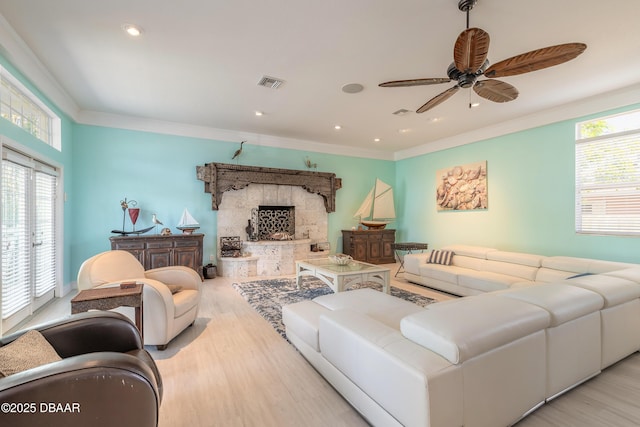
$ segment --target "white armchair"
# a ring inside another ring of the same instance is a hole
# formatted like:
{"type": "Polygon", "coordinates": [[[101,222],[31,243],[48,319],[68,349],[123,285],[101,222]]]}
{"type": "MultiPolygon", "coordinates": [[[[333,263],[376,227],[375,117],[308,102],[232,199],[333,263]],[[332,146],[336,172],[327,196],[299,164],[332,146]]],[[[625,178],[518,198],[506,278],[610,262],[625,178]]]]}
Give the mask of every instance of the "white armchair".
{"type": "Polygon", "coordinates": [[[145,271],[143,266],[130,252],[115,250],[101,253],[90,258],[83,263],[80,268],[77,281],[79,290],[116,286],[125,281],[134,281],[144,284],[143,291],[143,332],[145,345],[156,345],[158,349],[163,350],[172,339],[195,321],[199,307],[201,279],[197,272],[187,267],[175,266],[152,269],[145,271]],[[173,294],[168,285],[176,286],[181,289],[173,294]]]}

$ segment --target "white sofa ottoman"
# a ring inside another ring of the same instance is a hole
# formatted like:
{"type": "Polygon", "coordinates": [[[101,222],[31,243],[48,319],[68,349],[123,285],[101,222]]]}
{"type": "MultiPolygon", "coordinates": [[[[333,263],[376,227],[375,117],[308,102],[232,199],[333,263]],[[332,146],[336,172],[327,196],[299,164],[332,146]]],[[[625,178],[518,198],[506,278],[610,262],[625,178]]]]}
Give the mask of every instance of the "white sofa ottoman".
{"type": "Polygon", "coordinates": [[[427,420],[436,419],[435,425],[456,425],[443,421],[453,416],[462,419],[460,411],[461,400],[447,392],[435,393],[443,399],[437,402],[435,413],[431,413],[424,401],[428,400],[429,388],[438,387],[436,377],[441,376],[452,364],[422,347],[403,338],[399,332],[400,320],[407,315],[425,310],[420,306],[372,289],[360,289],[352,291],[326,295],[314,299],[284,306],[282,312],[287,338],[329,383],[340,392],[343,397],[370,422],[377,426],[399,426],[398,418],[405,425],[429,425],[427,420]],[[390,376],[383,380],[376,375],[365,376],[357,382],[352,379],[355,370],[366,361],[368,369],[374,369],[383,375],[390,376]],[[320,345],[320,317],[324,318],[324,345],[320,345]],[[353,347],[367,347],[366,356],[353,347]],[[432,383],[425,387],[425,380],[434,377],[432,383]],[[388,410],[392,410],[397,414],[393,417],[388,410]],[[331,362],[326,358],[330,354],[331,362]],[[362,390],[368,387],[368,393],[362,390]],[[339,369],[342,363],[346,366],[339,369]],[[346,341],[348,345],[341,345],[346,341]]]}
{"type": "Polygon", "coordinates": [[[515,299],[538,306],[548,311],[551,316],[551,324],[546,330],[547,367],[546,372],[547,381],[546,392],[546,401],[551,399],[600,373],[602,361],[600,310],[604,305],[604,300],[600,294],[574,286],[551,284],[539,285],[490,293],[482,297],[498,297],[515,299]]]}

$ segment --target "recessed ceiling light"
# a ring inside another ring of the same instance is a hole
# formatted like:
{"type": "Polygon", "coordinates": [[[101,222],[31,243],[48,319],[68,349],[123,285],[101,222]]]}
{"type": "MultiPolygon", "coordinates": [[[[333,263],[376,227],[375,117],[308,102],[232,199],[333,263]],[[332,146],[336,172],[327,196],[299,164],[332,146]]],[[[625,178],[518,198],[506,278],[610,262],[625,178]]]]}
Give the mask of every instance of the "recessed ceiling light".
{"type": "Polygon", "coordinates": [[[261,111],[255,111],[255,115],[258,116],[262,116],[265,114],[261,111]]]}
{"type": "Polygon", "coordinates": [[[365,87],[361,84],[357,83],[349,83],[351,84],[346,84],[342,86],[342,91],[346,93],[352,94],[361,92],[364,88],[365,87]]]}
{"type": "Polygon", "coordinates": [[[374,142],[379,142],[382,140],[379,138],[374,138],[374,142]]]}
{"type": "Polygon", "coordinates": [[[141,35],[143,32],[142,28],[136,25],[132,24],[124,24],[122,27],[127,33],[128,34],[133,37],[137,37],[141,35]]]}
{"type": "Polygon", "coordinates": [[[335,125],[334,128],[336,130],[340,130],[342,128],[341,125],[335,125]]]}

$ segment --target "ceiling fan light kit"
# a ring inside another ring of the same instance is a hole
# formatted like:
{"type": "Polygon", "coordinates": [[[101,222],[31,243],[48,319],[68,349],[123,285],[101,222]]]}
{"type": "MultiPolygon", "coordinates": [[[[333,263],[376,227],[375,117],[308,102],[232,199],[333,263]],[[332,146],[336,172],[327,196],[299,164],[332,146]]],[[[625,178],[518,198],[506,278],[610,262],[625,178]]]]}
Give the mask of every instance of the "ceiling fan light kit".
{"type": "Polygon", "coordinates": [[[487,59],[490,43],[489,34],[480,28],[469,28],[469,13],[478,0],[458,0],[458,9],[466,13],[466,28],[458,37],[454,45],[453,56],[454,60],[448,68],[447,73],[448,78],[426,78],[390,81],[379,84],[380,87],[406,87],[439,84],[455,81],[457,84],[432,98],[415,111],[420,114],[431,109],[444,102],[452,96],[461,88],[471,88],[481,97],[490,101],[500,103],[509,102],[515,100],[519,94],[518,90],[510,84],[493,78],[512,76],[539,70],[564,63],[575,58],[583,52],[587,46],[583,43],[567,43],[543,48],[520,54],[491,65],[487,59]],[[478,80],[482,75],[486,79],[478,80]]]}

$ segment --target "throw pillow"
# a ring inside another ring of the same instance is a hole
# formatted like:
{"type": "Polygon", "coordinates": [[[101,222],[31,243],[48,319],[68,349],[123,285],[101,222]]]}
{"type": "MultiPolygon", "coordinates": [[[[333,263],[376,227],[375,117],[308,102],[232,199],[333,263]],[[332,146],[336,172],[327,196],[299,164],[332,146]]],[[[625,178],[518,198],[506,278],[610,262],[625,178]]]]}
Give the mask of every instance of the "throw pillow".
{"type": "Polygon", "coordinates": [[[182,286],[178,285],[166,285],[172,294],[176,294],[178,292],[182,290],[182,286]]]}
{"type": "Polygon", "coordinates": [[[427,263],[436,264],[447,265],[451,264],[454,253],[453,251],[443,250],[433,250],[428,258],[427,263]]]}
{"type": "Polygon", "coordinates": [[[0,348],[0,377],[4,377],[16,373],[40,366],[46,364],[62,360],[55,350],[38,330],[30,330],[12,342],[0,348]]]}

